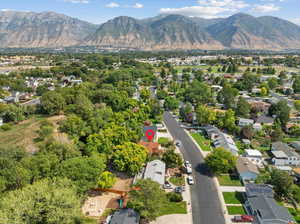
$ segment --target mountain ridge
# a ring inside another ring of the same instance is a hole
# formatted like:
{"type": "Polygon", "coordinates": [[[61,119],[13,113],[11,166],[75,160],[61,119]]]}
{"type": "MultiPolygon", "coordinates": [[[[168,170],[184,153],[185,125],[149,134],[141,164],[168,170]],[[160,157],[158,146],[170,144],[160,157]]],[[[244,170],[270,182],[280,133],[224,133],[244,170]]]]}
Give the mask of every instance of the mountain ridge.
{"type": "Polygon", "coordinates": [[[0,46],[9,48],[18,47],[32,48],[45,47],[55,48],[57,47],[80,46],[95,46],[99,48],[124,48],[144,50],[189,50],[193,49],[210,50],[235,49],[275,50],[294,49],[300,49],[300,26],[288,21],[276,17],[268,16],[255,17],[244,13],[238,13],[227,18],[208,19],[171,14],[166,14],[144,19],[136,19],[132,17],[124,16],[119,16],[99,25],[92,24],[84,21],[51,11],[37,13],[33,12],[3,11],[0,14],[0,46]]]}

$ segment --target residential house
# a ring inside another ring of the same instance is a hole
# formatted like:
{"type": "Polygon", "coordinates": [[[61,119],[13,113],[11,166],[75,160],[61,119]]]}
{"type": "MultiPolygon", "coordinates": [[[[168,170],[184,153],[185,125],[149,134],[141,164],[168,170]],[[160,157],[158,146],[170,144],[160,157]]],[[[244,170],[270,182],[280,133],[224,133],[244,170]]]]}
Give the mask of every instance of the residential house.
{"type": "Polygon", "coordinates": [[[256,124],[267,125],[273,125],[274,121],[274,118],[270,117],[271,116],[262,115],[258,117],[255,121],[256,124]]]}
{"type": "Polygon", "coordinates": [[[238,124],[240,127],[251,126],[254,124],[254,120],[250,119],[240,118],[238,124]]]}
{"type": "Polygon", "coordinates": [[[0,126],[4,125],[3,124],[3,118],[0,117],[0,126]]]}
{"type": "Polygon", "coordinates": [[[245,203],[244,207],[248,214],[254,217],[254,224],[289,224],[296,223],[294,219],[288,211],[287,209],[281,206],[275,201],[274,196],[273,190],[271,186],[266,185],[246,184],[246,197],[247,199],[245,203]]]}
{"type": "Polygon", "coordinates": [[[214,147],[218,148],[220,147],[225,149],[229,151],[234,155],[237,156],[238,154],[239,149],[237,147],[234,141],[231,136],[222,132],[220,132],[219,135],[216,135],[213,140],[213,143],[214,147]]]}
{"type": "Polygon", "coordinates": [[[11,96],[5,98],[4,101],[6,101],[8,103],[18,103],[19,102],[20,92],[13,92],[11,96]]]}
{"type": "Polygon", "coordinates": [[[261,166],[263,165],[263,160],[262,153],[259,151],[258,150],[246,149],[245,152],[244,157],[248,158],[250,161],[260,167],[261,166]]]}
{"type": "Polygon", "coordinates": [[[294,141],[290,143],[290,146],[294,148],[295,150],[300,152],[300,141],[294,141]]]}
{"type": "Polygon", "coordinates": [[[161,185],[163,185],[165,182],[166,165],[163,161],[159,160],[154,160],[152,161],[147,163],[147,164],[143,177],[145,179],[151,179],[151,180],[156,182],[160,184],[161,185]]]}
{"type": "Polygon", "coordinates": [[[229,151],[234,155],[238,155],[238,151],[239,151],[234,141],[230,135],[226,134],[221,131],[216,127],[211,125],[207,125],[207,126],[202,127],[208,138],[209,138],[212,140],[214,147],[218,148],[220,147],[225,149],[229,151]]]}
{"type": "Polygon", "coordinates": [[[255,181],[258,175],[259,175],[259,171],[256,165],[257,164],[252,163],[248,158],[243,157],[239,157],[237,160],[236,168],[240,178],[243,183],[247,183],[255,181]]]}
{"type": "Polygon", "coordinates": [[[110,221],[109,224],[139,224],[140,220],[140,214],[135,211],[132,209],[128,208],[126,209],[121,209],[113,213],[112,217],[110,221]]]}
{"type": "Polygon", "coordinates": [[[293,148],[289,147],[286,143],[280,142],[276,142],[272,144],[271,151],[274,157],[272,158],[272,162],[273,162],[275,166],[289,166],[291,165],[296,166],[300,165],[300,156],[293,148]]]}

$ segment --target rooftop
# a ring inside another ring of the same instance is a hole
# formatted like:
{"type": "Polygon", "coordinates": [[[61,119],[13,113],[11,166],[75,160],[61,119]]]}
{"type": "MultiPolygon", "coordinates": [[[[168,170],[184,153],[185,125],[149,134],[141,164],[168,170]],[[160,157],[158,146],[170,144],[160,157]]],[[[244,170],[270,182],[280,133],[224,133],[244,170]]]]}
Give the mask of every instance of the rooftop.
{"type": "Polygon", "coordinates": [[[165,183],[165,174],[166,166],[164,162],[160,160],[154,160],[148,163],[147,164],[144,175],[144,179],[150,179],[162,185],[165,183]]]}
{"type": "Polygon", "coordinates": [[[140,220],[140,215],[132,209],[123,209],[116,211],[113,215],[111,221],[110,220],[109,224],[138,224],[140,220]]]}
{"type": "Polygon", "coordinates": [[[251,172],[257,174],[259,174],[259,170],[258,170],[257,166],[248,159],[244,157],[239,157],[237,161],[236,167],[239,174],[246,172],[251,172]]]}
{"type": "Polygon", "coordinates": [[[245,151],[247,156],[258,157],[262,157],[262,153],[259,151],[258,150],[246,149],[245,151]]]}

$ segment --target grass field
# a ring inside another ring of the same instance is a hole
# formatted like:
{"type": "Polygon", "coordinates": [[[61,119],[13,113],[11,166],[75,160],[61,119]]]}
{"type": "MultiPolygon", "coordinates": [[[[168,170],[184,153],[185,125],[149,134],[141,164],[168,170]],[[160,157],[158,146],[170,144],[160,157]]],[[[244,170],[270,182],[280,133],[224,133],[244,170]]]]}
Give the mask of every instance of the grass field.
{"type": "Polygon", "coordinates": [[[288,209],[290,213],[294,218],[297,223],[300,224],[300,211],[295,210],[297,209],[292,208],[288,208],[288,209]]]}
{"type": "Polygon", "coordinates": [[[226,204],[243,204],[244,202],[243,193],[241,192],[223,192],[223,196],[226,204]]]}
{"type": "Polygon", "coordinates": [[[185,201],[181,201],[183,202],[169,202],[164,205],[160,210],[160,216],[171,214],[187,214],[187,206],[185,201]]]}
{"type": "Polygon", "coordinates": [[[54,129],[53,136],[56,141],[67,144],[71,143],[66,134],[65,133],[61,133],[57,130],[59,121],[63,120],[65,116],[55,116],[47,118],[41,116],[39,117],[37,116],[30,119],[23,121],[18,124],[12,124],[11,130],[4,131],[0,131],[0,148],[9,146],[10,147],[22,147],[28,152],[34,152],[39,149],[36,143],[38,136],[37,130],[38,132],[41,122],[47,119],[49,121],[54,125],[54,129]]]}
{"type": "Polygon", "coordinates": [[[37,130],[38,130],[40,126],[40,122],[45,118],[36,117],[19,123],[19,124],[14,125],[13,124],[11,129],[7,131],[0,131],[0,147],[8,147],[6,146],[14,147],[18,147],[20,146],[25,147],[26,150],[31,152],[36,150],[36,145],[35,147],[34,139],[38,137],[37,130]]]}
{"type": "Polygon", "coordinates": [[[201,148],[204,151],[211,151],[211,149],[210,144],[211,144],[210,140],[208,140],[202,135],[198,133],[191,133],[191,135],[201,148]]]}
{"type": "Polygon", "coordinates": [[[244,208],[241,206],[227,206],[228,214],[231,215],[242,215],[246,214],[244,208]]]}
{"type": "Polygon", "coordinates": [[[230,176],[231,175],[222,175],[218,177],[219,184],[222,186],[242,186],[242,184],[240,180],[238,178],[230,176]]]}

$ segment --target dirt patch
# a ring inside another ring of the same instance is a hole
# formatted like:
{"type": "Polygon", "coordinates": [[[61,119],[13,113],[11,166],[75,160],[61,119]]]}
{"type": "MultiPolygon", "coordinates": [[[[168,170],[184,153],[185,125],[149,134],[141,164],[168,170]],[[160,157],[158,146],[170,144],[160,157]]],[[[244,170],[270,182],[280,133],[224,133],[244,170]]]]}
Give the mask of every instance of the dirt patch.
{"type": "Polygon", "coordinates": [[[59,123],[67,118],[66,117],[65,115],[56,115],[58,116],[53,116],[46,119],[51,122],[54,126],[53,136],[56,141],[61,143],[64,144],[72,144],[72,141],[69,139],[67,134],[59,131],[59,123]]]}

